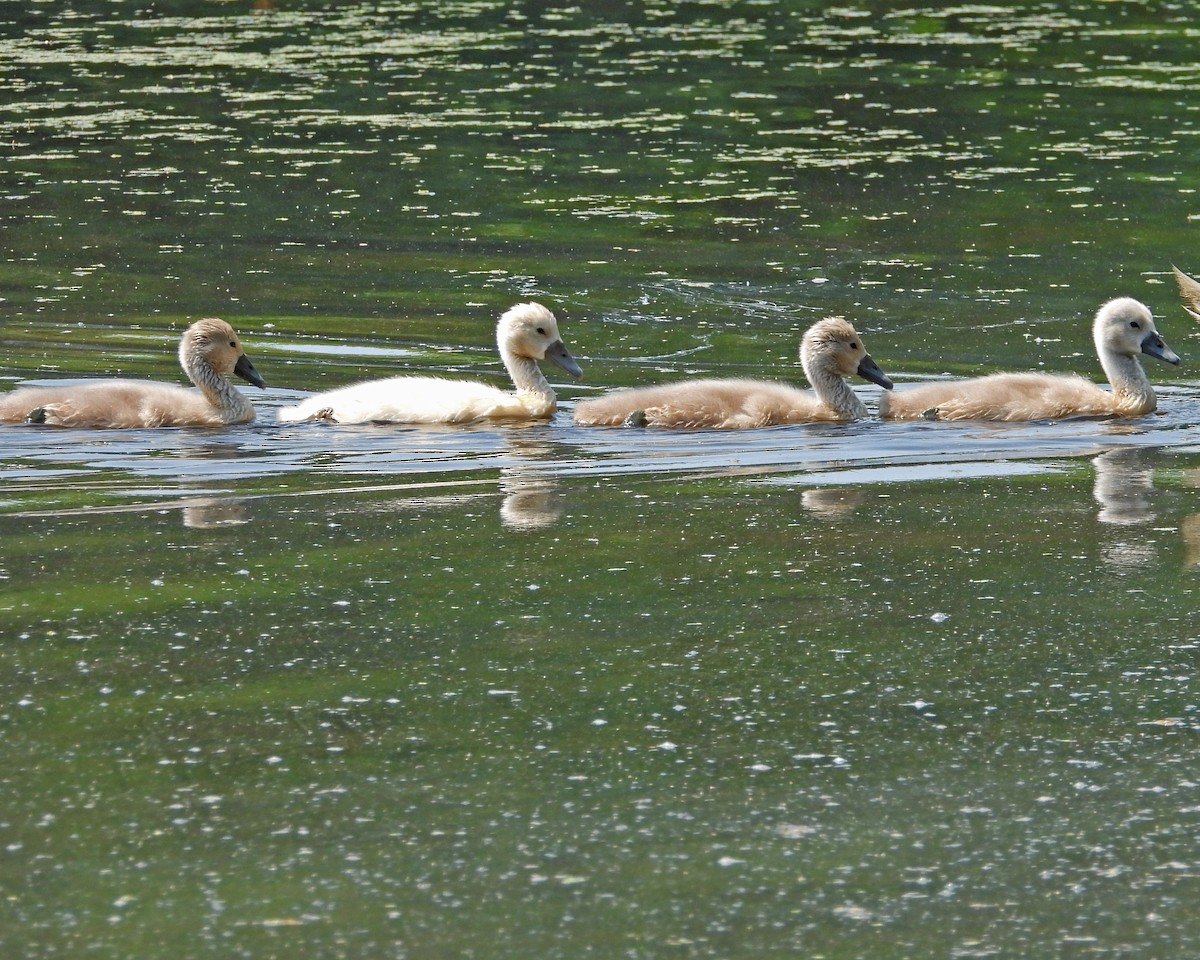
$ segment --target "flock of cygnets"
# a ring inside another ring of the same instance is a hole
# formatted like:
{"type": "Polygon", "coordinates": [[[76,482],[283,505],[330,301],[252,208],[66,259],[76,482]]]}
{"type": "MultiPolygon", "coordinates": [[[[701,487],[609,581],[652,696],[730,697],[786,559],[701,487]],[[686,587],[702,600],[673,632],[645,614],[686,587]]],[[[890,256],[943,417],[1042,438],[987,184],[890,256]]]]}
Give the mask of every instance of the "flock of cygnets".
{"type": "MultiPolygon", "coordinates": [[[[1080,376],[1042,373],[1004,373],[893,390],[893,384],[867,352],[853,325],[841,318],[822,319],[804,333],[799,354],[811,391],[781,383],[742,378],[692,380],[619,390],[576,403],[572,419],[578,425],[732,429],[821,421],[846,421],[866,417],[870,412],[845,379],[855,374],[884,388],[877,413],[884,419],[1024,421],[1089,416],[1135,417],[1156,409],[1156,394],[1138,359],[1142,353],[1176,365],[1181,360],[1160,337],[1149,309],[1134,298],[1122,297],[1106,302],[1095,315],[1092,337],[1111,392],[1080,376]]],[[[577,378],[583,373],[562,340],[554,314],[538,303],[521,303],[504,312],[497,325],[497,346],[516,391],[510,392],[480,383],[435,377],[403,376],[363,382],[316,394],[277,412],[281,422],[462,424],[490,420],[532,420],[550,418],[556,407],[555,393],[537,364],[548,360],[577,378]]],[[[0,395],[0,422],[102,428],[229,425],[253,421],[254,408],[228,378],[234,374],[261,388],[266,385],[245,353],[234,329],[223,320],[208,317],[191,325],[181,336],[179,363],[197,390],[155,382],[113,380],[25,387],[0,395]]],[[[1200,283],[1174,270],[1187,311],[1200,320],[1200,283]]]]}

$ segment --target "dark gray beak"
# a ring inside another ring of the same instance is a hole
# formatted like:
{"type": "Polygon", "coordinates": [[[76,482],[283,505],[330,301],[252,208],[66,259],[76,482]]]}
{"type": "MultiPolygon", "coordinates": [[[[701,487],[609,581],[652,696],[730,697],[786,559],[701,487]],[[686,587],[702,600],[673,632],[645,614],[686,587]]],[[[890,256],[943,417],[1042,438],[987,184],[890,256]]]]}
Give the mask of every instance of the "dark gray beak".
{"type": "Polygon", "coordinates": [[[893,384],[869,354],[864,356],[856,370],[857,375],[888,390],[893,389],[893,384]]]}
{"type": "Polygon", "coordinates": [[[1141,351],[1144,353],[1174,365],[1178,365],[1181,358],[1170,349],[1156,332],[1151,332],[1141,341],[1141,351]]]}
{"type": "Polygon", "coordinates": [[[266,384],[264,380],[255,368],[253,364],[244,353],[239,358],[236,364],[233,373],[255,386],[260,388],[265,388],[266,384]]]}
{"type": "Polygon", "coordinates": [[[582,371],[561,340],[559,340],[549,346],[546,351],[545,358],[577,378],[582,376],[582,371]]]}

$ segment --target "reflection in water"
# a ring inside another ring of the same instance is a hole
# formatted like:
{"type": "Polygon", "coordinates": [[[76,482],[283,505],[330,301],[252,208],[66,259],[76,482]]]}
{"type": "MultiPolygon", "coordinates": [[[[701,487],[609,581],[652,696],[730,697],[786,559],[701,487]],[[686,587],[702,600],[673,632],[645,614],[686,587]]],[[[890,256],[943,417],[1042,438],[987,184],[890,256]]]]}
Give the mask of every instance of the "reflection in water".
{"type": "Polygon", "coordinates": [[[547,441],[544,434],[521,429],[521,425],[514,425],[513,429],[504,431],[504,440],[513,459],[527,462],[501,468],[500,487],[505,496],[500,510],[501,523],[507,528],[517,530],[528,530],[545,528],[553,525],[565,510],[567,499],[556,479],[544,472],[541,465],[553,462],[558,452],[555,445],[547,441]]]}
{"type": "MultiPolygon", "coordinates": [[[[1183,518],[1180,523],[1180,534],[1184,544],[1184,568],[1188,570],[1200,570],[1200,512],[1183,518]]],[[[1194,487],[1200,487],[1200,470],[1190,470],[1185,474],[1188,485],[1194,487]]]]}
{"type": "Polygon", "coordinates": [[[552,526],[566,509],[567,497],[560,491],[558,482],[550,478],[520,476],[517,471],[505,471],[501,481],[501,488],[505,494],[500,511],[501,522],[506,528],[518,530],[540,529],[552,526]]]}
{"type": "Polygon", "coordinates": [[[186,501],[183,505],[182,514],[183,523],[185,527],[197,529],[212,529],[244,525],[250,522],[251,516],[247,501],[240,498],[218,498],[212,497],[186,501]]]}
{"type": "MultiPolygon", "coordinates": [[[[1126,527],[1149,524],[1156,518],[1152,503],[1153,491],[1153,467],[1146,463],[1146,451],[1136,448],[1122,448],[1104,452],[1092,461],[1096,471],[1093,495],[1100,506],[1098,521],[1116,527],[1126,527]]],[[[1154,544],[1140,536],[1126,538],[1118,536],[1102,545],[1102,556],[1105,564],[1118,572],[1131,572],[1141,569],[1158,555],[1154,544]]]]}
{"type": "Polygon", "coordinates": [[[1105,452],[1093,460],[1095,471],[1094,496],[1101,508],[1098,515],[1099,522],[1115,525],[1132,525],[1152,522],[1155,516],[1151,503],[1153,491],[1153,467],[1145,463],[1146,451],[1136,448],[1121,448],[1105,452]]]}
{"type": "Polygon", "coordinates": [[[216,461],[239,460],[255,455],[246,451],[242,443],[244,437],[237,434],[219,433],[212,435],[200,435],[180,431],[179,442],[162,445],[168,450],[182,460],[216,461]]]}
{"type": "Polygon", "coordinates": [[[1200,569],[1200,514],[1193,514],[1181,520],[1180,533],[1184,543],[1185,553],[1184,567],[1189,570],[1200,569]]]}
{"type": "Polygon", "coordinates": [[[1157,557],[1157,551],[1152,543],[1144,541],[1122,539],[1103,544],[1101,553],[1104,563],[1118,573],[1135,573],[1143,569],[1157,557]]]}
{"type": "Polygon", "coordinates": [[[834,519],[851,514],[864,502],[866,495],[862,490],[851,488],[820,488],[802,491],[801,502],[804,509],[821,518],[834,519]]]}

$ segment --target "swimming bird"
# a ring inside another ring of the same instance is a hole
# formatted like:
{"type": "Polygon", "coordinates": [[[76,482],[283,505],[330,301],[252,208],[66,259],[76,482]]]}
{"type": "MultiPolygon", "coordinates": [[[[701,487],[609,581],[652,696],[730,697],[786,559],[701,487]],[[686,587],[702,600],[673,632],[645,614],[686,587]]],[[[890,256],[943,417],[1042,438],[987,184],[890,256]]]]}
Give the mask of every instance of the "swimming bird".
{"type": "Polygon", "coordinates": [[[511,393],[483,383],[422,376],[401,376],[359,383],[308,397],[299,404],[278,410],[280,422],[323,420],[345,424],[377,423],[459,424],[490,420],[532,420],[549,418],[556,408],[556,395],[538,366],[539,360],[548,360],[577,378],[583,373],[562,341],[554,314],[540,303],[524,303],[513,306],[500,317],[495,331],[499,353],[517,391],[511,393]]]}
{"type": "Polygon", "coordinates": [[[1174,266],[1172,268],[1186,312],[1195,319],[1200,320],[1200,283],[1174,266]]]}
{"type": "Polygon", "coordinates": [[[895,391],[881,400],[880,415],[886,419],[1025,421],[1090,416],[1136,417],[1156,410],[1156,394],[1138,359],[1141,352],[1177,366],[1181,359],[1169,349],[1157,331],[1149,308],[1133,298],[1123,297],[1106,302],[1095,315],[1093,336],[1100,363],[1113,389],[1109,392],[1082,376],[1044,373],[1003,373],[944,383],[932,383],[895,391]]]}
{"type": "Polygon", "coordinates": [[[198,390],[167,383],[116,379],[103,379],[58,385],[22,387],[0,396],[0,422],[22,422],[79,428],[127,428],[173,426],[219,426],[253,421],[255,413],[248,399],[227,379],[233,373],[262,389],[266,384],[245,353],[236,332],[225,320],[207,317],[195,322],[182,333],[178,354],[180,365],[198,390]]]}
{"type": "Polygon", "coordinates": [[[827,318],[811,326],[802,337],[800,355],[805,374],[813,390],[803,390],[784,383],[749,379],[696,379],[667,384],[623,389],[575,404],[574,423],[587,426],[635,425],[691,429],[702,428],[737,429],[820,421],[847,421],[867,416],[867,409],[843,378],[856,374],[889,390],[893,385],[866,351],[861,338],[849,322],[841,318],[827,318]]]}

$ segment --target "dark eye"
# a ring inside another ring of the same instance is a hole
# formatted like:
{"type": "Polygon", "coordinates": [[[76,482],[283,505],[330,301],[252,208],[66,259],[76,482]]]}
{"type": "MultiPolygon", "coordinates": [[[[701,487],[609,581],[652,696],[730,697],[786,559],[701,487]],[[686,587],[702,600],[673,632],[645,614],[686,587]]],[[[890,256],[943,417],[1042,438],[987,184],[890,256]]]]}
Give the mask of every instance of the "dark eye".
{"type": "Polygon", "coordinates": [[[229,347],[236,349],[237,347],[237,342],[235,341],[230,341],[229,345],[231,346],[229,347]]]}
{"type": "Polygon", "coordinates": [[[543,327],[538,327],[535,331],[540,335],[545,336],[546,332],[544,328],[543,327]]]}
{"type": "Polygon", "coordinates": [[[858,344],[854,341],[850,341],[849,343],[849,347],[853,350],[858,348],[858,344]]]}
{"type": "Polygon", "coordinates": [[[1140,324],[1135,320],[1130,322],[1130,327],[1133,329],[1140,329],[1140,324]]]}

